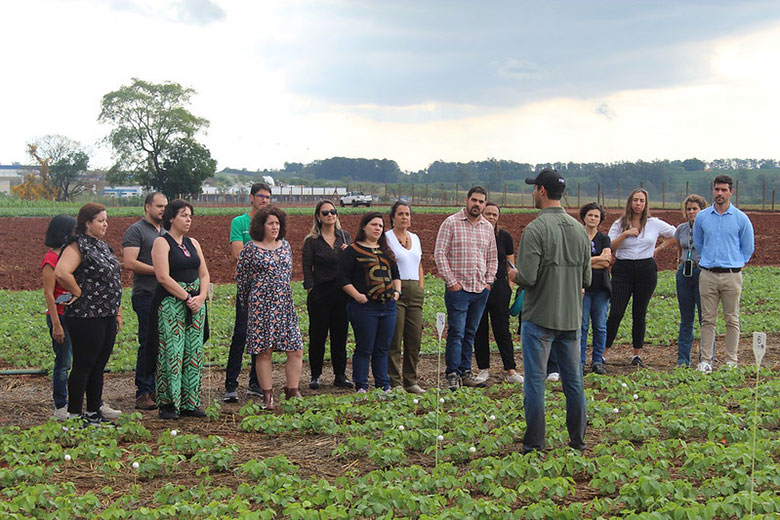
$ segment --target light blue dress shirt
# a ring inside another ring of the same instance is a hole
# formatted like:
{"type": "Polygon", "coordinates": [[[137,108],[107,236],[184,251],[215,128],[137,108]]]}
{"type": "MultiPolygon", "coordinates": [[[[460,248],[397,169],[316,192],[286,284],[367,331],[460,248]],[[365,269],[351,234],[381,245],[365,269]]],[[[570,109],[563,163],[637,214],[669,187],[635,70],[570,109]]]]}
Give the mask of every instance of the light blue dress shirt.
{"type": "Polygon", "coordinates": [[[747,215],[730,203],[725,212],[721,214],[717,212],[714,205],[700,211],[696,217],[694,224],[694,245],[701,255],[699,266],[706,268],[742,268],[750,259],[754,251],[754,229],[747,215]]]}

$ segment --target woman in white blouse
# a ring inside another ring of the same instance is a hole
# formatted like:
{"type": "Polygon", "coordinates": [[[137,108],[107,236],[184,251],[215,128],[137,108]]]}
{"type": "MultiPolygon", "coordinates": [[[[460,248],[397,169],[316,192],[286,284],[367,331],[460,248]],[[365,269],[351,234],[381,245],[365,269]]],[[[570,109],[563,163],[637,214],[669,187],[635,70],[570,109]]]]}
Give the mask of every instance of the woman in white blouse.
{"type": "Polygon", "coordinates": [[[397,314],[395,330],[388,354],[388,374],[393,388],[402,386],[407,392],[419,394],[424,392],[417,381],[417,365],[419,358],[422,328],[422,310],[424,298],[424,279],[421,261],[422,253],[419,237],[408,230],[411,223],[411,208],[405,201],[398,200],[392,207],[390,213],[390,229],[385,233],[388,245],[395,255],[401,281],[401,294],[397,302],[397,314]]]}
{"type": "Polygon", "coordinates": [[[656,251],[656,245],[659,236],[673,240],[675,227],[657,218],[650,217],[648,192],[643,189],[636,189],[629,195],[623,215],[610,228],[609,235],[614,253],[617,259],[612,268],[612,290],[611,303],[607,326],[606,348],[611,348],[629,301],[633,296],[632,315],[632,334],[633,356],[631,363],[634,366],[644,366],[640,356],[644,342],[647,308],[657,283],[657,266],[653,257],[656,251]]]}

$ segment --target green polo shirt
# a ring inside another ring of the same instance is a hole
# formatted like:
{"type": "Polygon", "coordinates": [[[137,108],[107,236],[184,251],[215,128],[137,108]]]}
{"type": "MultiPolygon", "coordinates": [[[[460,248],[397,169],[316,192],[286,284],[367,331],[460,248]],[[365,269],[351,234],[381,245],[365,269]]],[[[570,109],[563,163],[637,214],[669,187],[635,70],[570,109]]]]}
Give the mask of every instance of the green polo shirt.
{"type": "Polygon", "coordinates": [[[251,220],[249,213],[245,213],[234,218],[231,222],[229,242],[240,241],[244,244],[252,240],[249,231],[251,220]]]}
{"type": "Polygon", "coordinates": [[[517,256],[518,284],[525,289],[522,318],[542,327],[562,331],[580,330],[582,321],[582,289],[590,286],[592,274],[591,269],[590,245],[585,228],[560,207],[544,208],[535,220],[526,227],[519,242],[517,256]]]}

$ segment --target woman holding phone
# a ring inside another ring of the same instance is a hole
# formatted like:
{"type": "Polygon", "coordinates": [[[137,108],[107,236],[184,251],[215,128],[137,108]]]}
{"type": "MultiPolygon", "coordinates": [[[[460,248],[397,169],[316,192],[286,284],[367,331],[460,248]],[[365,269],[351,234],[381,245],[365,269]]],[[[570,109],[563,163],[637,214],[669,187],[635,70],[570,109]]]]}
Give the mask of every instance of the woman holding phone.
{"type": "MultiPolygon", "coordinates": [[[[677,256],[678,269],[676,273],[676,288],[680,317],[680,321],[678,337],[678,351],[677,366],[690,366],[690,357],[693,340],[694,316],[698,311],[698,320],[701,325],[701,306],[699,290],[699,277],[701,270],[698,264],[700,257],[700,253],[695,247],[693,241],[693,225],[697,214],[708,206],[705,200],[701,195],[691,194],[684,200],[683,211],[686,221],[677,227],[674,236],[678,243],[677,256]]],[[[706,360],[709,364],[713,360],[706,360]]]]}

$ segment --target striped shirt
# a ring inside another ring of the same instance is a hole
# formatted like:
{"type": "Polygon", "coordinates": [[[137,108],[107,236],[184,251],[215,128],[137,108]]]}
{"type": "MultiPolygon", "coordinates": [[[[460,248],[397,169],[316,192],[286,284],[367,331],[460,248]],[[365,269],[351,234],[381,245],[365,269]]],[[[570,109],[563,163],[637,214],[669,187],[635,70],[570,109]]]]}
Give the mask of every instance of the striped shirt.
{"type": "Polygon", "coordinates": [[[468,219],[465,209],[446,218],[439,228],[434,251],[434,258],[439,274],[444,278],[446,287],[450,287],[458,283],[468,292],[479,293],[489,284],[494,282],[498,266],[498,258],[493,226],[482,215],[475,224],[468,219]]]}

